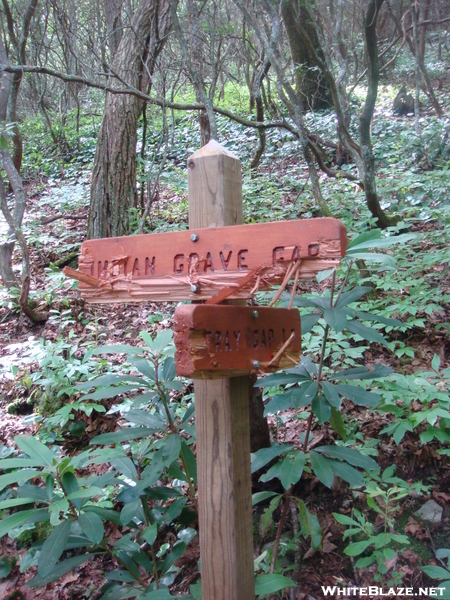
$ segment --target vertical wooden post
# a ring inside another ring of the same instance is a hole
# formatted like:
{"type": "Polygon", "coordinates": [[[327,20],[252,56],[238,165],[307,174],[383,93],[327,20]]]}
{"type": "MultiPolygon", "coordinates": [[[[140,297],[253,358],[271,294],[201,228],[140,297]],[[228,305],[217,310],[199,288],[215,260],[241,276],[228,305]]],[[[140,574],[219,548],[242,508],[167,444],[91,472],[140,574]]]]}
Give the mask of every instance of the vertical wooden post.
{"type": "MultiPolygon", "coordinates": [[[[250,439],[249,416],[249,376],[234,378],[195,382],[195,398],[199,513],[202,595],[202,600],[250,600],[254,598],[252,507],[251,498],[250,439]]],[[[241,164],[237,158],[215,141],[211,141],[188,159],[189,228],[193,230],[197,228],[235,225],[243,223],[241,164]]]]}

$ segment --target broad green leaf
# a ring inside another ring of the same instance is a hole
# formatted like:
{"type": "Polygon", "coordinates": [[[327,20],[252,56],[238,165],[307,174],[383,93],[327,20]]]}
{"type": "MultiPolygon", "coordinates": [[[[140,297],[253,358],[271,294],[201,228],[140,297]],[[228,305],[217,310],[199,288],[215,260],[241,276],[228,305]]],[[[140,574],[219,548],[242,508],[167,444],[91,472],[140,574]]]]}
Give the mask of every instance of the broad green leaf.
{"type": "Polygon", "coordinates": [[[134,347],[129,345],[120,344],[116,345],[107,345],[103,346],[90,350],[86,354],[88,359],[93,355],[119,353],[123,353],[136,355],[137,354],[142,355],[145,349],[141,347],[134,347]]]}
{"type": "Polygon", "coordinates": [[[419,234],[413,233],[409,234],[403,234],[395,236],[385,237],[380,237],[371,239],[367,239],[357,244],[355,238],[355,244],[349,244],[349,250],[357,250],[373,248],[386,248],[398,243],[402,243],[403,244],[414,239],[417,239],[418,235],[419,234]]]}
{"type": "Polygon", "coordinates": [[[120,520],[122,525],[126,526],[136,517],[140,520],[146,520],[143,512],[141,500],[139,498],[129,503],[125,504],[120,513],[120,520]]]}
{"type": "Polygon", "coordinates": [[[189,544],[197,535],[197,531],[194,529],[189,527],[184,529],[183,529],[179,532],[177,537],[183,542],[187,544],[189,544]]]}
{"type": "Polygon", "coordinates": [[[368,471],[378,469],[377,463],[371,458],[362,454],[357,450],[345,447],[333,445],[331,446],[321,446],[314,449],[317,452],[325,454],[331,457],[343,460],[354,466],[360,467],[368,471]]]}
{"type": "Polygon", "coordinates": [[[450,578],[450,570],[445,569],[439,566],[429,565],[420,568],[429,576],[434,579],[444,580],[450,578]]]}
{"type": "Polygon", "coordinates": [[[86,513],[81,513],[79,516],[78,521],[82,530],[85,534],[92,542],[94,544],[98,545],[103,540],[104,534],[104,527],[101,517],[91,511],[86,513]]]}
{"type": "Polygon", "coordinates": [[[142,532],[141,537],[152,547],[156,539],[158,531],[158,528],[157,523],[153,523],[153,524],[149,526],[142,532]]]}
{"type": "Polygon", "coordinates": [[[395,268],[396,264],[396,261],[394,257],[389,255],[377,253],[360,252],[357,249],[353,250],[347,251],[346,258],[356,260],[362,260],[368,263],[379,263],[384,266],[390,268],[395,268]]]}
{"type": "Polygon", "coordinates": [[[146,387],[145,385],[134,384],[130,385],[122,385],[110,387],[105,387],[83,396],[80,401],[83,401],[88,399],[97,400],[101,400],[113,398],[120,395],[133,391],[140,387],[146,387]]]}
{"type": "Polygon", "coordinates": [[[337,332],[342,331],[346,327],[347,323],[347,316],[344,310],[340,310],[336,308],[326,308],[324,311],[324,319],[327,324],[328,325],[337,332]]]}
{"type": "Polygon", "coordinates": [[[3,578],[7,577],[11,571],[12,567],[12,563],[8,557],[4,557],[6,558],[0,558],[0,579],[3,578]]]}
{"type": "Polygon", "coordinates": [[[172,380],[173,380],[176,375],[175,365],[175,361],[173,357],[168,357],[164,362],[163,367],[162,380],[166,383],[172,380]]]}
{"type": "Polygon", "coordinates": [[[0,141],[2,150],[4,150],[4,152],[7,148],[7,140],[4,134],[2,133],[0,136],[0,141]]]}
{"type": "Polygon", "coordinates": [[[380,229],[376,228],[371,230],[363,232],[351,240],[348,245],[348,249],[356,248],[361,244],[363,244],[367,242],[371,242],[375,243],[375,241],[381,239],[381,234],[380,229]]]}
{"type": "Polygon", "coordinates": [[[161,430],[165,430],[165,424],[163,420],[159,415],[155,414],[151,414],[146,411],[142,410],[135,409],[131,409],[126,412],[122,412],[122,416],[126,421],[134,423],[135,425],[144,426],[154,429],[156,431],[161,430]]]}
{"type": "Polygon", "coordinates": [[[376,562],[376,558],[373,556],[369,556],[367,557],[363,557],[358,559],[355,563],[355,567],[358,568],[365,568],[370,565],[376,562]]]}
{"type": "Polygon", "coordinates": [[[336,460],[330,461],[330,466],[334,473],[339,477],[346,481],[351,485],[356,487],[360,487],[364,486],[365,482],[363,476],[353,467],[346,463],[336,460]]]}
{"type": "Polygon", "coordinates": [[[94,513],[100,516],[102,519],[110,521],[116,524],[120,524],[120,513],[112,509],[109,509],[93,505],[85,505],[82,510],[86,513],[94,513]]]}
{"type": "Polygon", "coordinates": [[[274,445],[269,448],[263,448],[254,453],[251,454],[251,472],[254,473],[260,469],[276,457],[286,453],[293,448],[289,445],[274,445]]]}
{"type": "Polygon", "coordinates": [[[281,493],[273,497],[268,507],[264,509],[260,519],[260,531],[263,538],[265,536],[268,529],[273,521],[272,517],[273,513],[278,507],[280,503],[282,497],[281,493]]]}
{"type": "Polygon", "coordinates": [[[47,509],[30,509],[14,513],[0,521],[0,538],[7,534],[13,529],[20,527],[25,524],[44,521],[49,519],[49,514],[47,509]]]}
{"type": "Polygon", "coordinates": [[[257,576],[255,580],[255,593],[258,597],[268,595],[284,589],[288,587],[295,587],[297,584],[290,579],[282,575],[276,574],[263,574],[257,576]]]}
{"type": "Polygon", "coordinates": [[[257,492],[252,495],[252,506],[254,506],[260,502],[261,502],[267,499],[271,498],[276,495],[276,492],[257,492]]]}
{"type": "Polygon", "coordinates": [[[310,451],[310,458],[311,466],[315,474],[318,478],[326,487],[331,488],[334,479],[334,475],[330,465],[331,461],[327,459],[315,451],[310,451]]]}
{"type": "Polygon", "coordinates": [[[9,485],[15,483],[21,484],[31,479],[42,475],[41,471],[29,469],[25,469],[16,471],[0,476],[0,491],[9,485]]]}
{"type": "Polygon", "coordinates": [[[134,463],[130,458],[126,457],[118,457],[111,460],[110,463],[113,468],[120,473],[124,475],[128,478],[134,481],[138,480],[136,467],[134,463]]]}
{"type": "Polygon", "coordinates": [[[285,490],[289,489],[290,485],[299,481],[303,472],[305,461],[305,457],[304,453],[300,451],[295,452],[290,454],[270,468],[268,472],[264,474],[260,477],[260,481],[265,482],[277,477],[281,482],[285,490]]]}
{"type": "Polygon", "coordinates": [[[48,500],[47,490],[32,484],[26,483],[21,486],[17,488],[17,496],[24,498],[30,498],[35,501],[42,502],[47,502],[48,500]]]}
{"type": "Polygon", "coordinates": [[[359,524],[353,519],[345,515],[344,515],[337,513],[333,513],[333,516],[338,523],[345,525],[360,527],[360,524],[359,524]]]}
{"type": "MultiPolygon", "coordinates": [[[[310,386],[316,382],[311,383],[311,379],[309,378],[297,386],[291,389],[291,400],[293,408],[299,409],[311,405],[310,386]]],[[[315,389],[313,386],[313,391],[315,389]]]]}
{"type": "Polygon", "coordinates": [[[271,387],[293,383],[298,383],[306,380],[305,375],[297,375],[293,373],[279,373],[267,376],[257,381],[254,386],[260,388],[271,387]]]}
{"type": "Polygon", "coordinates": [[[352,320],[347,322],[347,329],[353,333],[370,342],[379,343],[387,347],[387,342],[381,334],[376,330],[361,323],[357,321],[352,320]]]}
{"type": "Polygon", "coordinates": [[[319,386],[318,382],[314,381],[307,385],[302,386],[301,390],[305,390],[301,395],[301,402],[303,406],[306,406],[312,402],[316,397],[318,392],[319,386]]]}
{"type": "Polygon", "coordinates": [[[35,499],[29,498],[15,498],[7,500],[1,501],[0,502],[0,510],[32,503],[36,502],[35,501],[35,499]]]}
{"type": "Polygon", "coordinates": [[[173,502],[167,510],[165,518],[165,522],[168,524],[172,523],[181,513],[183,509],[187,502],[187,498],[179,498],[173,502]]]}
{"type": "Polygon", "coordinates": [[[141,427],[137,427],[133,428],[124,428],[118,431],[111,433],[102,434],[93,438],[90,442],[91,445],[109,445],[125,441],[128,441],[143,437],[146,437],[156,432],[155,428],[141,427]]]}
{"type": "Polygon", "coordinates": [[[388,318],[378,314],[374,313],[370,313],[359,311],[354,311],[353,316],[356,316],[361,319],[370,321],[379,322],[389,326],[402,326],[403,324],[401,320],[393,318],[388,318]]]}
{"type": "Polygon", "coordinates": [[[340,412],[333,407],[331,409],[331,416],[329,422],[334,431],[345,441],[347,438],[347,434],[342,416],[340,412]]]}
{"type": "Polygon", "coordinates": [[[197,484],[197,463],[196,458],[194,454],[184,439],[181,444],[181,451],[180,453],[183,460],[183,465],[186,470],[186,476],[192,479],[195,485],[197,484]]]}
{"type": "Polygon", "coordinates": [[[140,377],[129,375],[107,374],[101,376],[82,383],[76,385],[75,388],[82,391],[89,390],[93,388],[116,385],[123,383],[132,383],[145,384],[145,381],[140,377]]]}
{"type": "Polygon", "coordinates": [[[450,579],[439,584],[438,588],[439,592],[436,593],[438,593],[438,597],[443,599],[444,600],[449,600],[450,598],[450,579]]]}
{"type": "Polygon", "coordinates": [[[360,298],[368,292],[369,292],[373,289],[369,286],[357,286],[343,293],[339,298],[336,303],[336,308],[344,307],[354,302],[360,298]]]}
{"type": "Polygon", "coordinates": [[[147,360],[142,358],[130,357],[129,362],[146,377],[153,381],[155,380],[155,371],[151,363],[147,360]]]}
{"type": "Polygon", "coordinates": [[[153,340],[147,332],[143,331],[140,334],[140,336],[145,342],[150,349],[155,352],[160,353],[173,341],[173,334],[171,330],[163,330],[158,333],[153,340]]]}
{"type": "Polygon", "coordinates": [[[377,393],[369,392],[363,388],[355,386],[342,384],[336,384],[335,387],[339,394],[351,400],[359,405],[368,406],[375,406],[379,403],[381,398],[377,393]]]}
{"type": "Polygon", "coordinates": [[[306,532],[311,536],[311,544],[314,550],[319,549],[322,541],[322,532],[320,524],[317,515],[313,514],[308,510],[306,506],[301,500],[297,500],[299,511],[299,518],[302,529],[306,532]]]}
{"type": "Polygon", "coordinates": [[[300,479],[302,475],[305,463],[305,454],[301,451],[297,451],[289,455],[281,462],[281,470],[279,478],[284,488],[288,490],[291,484],[297,483],[300,479]]]}
{"type": "Polygon", "coordinates": [[[0,460],[0,470],[4,470],[17,468],[36,467],[42,466],[41,461],[32,458],[28,459],[22,458],[12,458],[0,460]]]}
{"type": "Polygon", "coordinates": [[[265,406],[264,411],[264,416],[272,415],[292,408],[293,406],[292,394],[292,390],[289,390],[287,393],[277,394],[271,398],[265,406]]]}
{"type": "Polygon", "coordinates": [[[350,544],[344,549],[344,553],[349,556],[358,556],[361,554],[371,545],[372,541],[370,539],[365,541],[354,542],[350,544]]]}
{"type": "Polygon", "coordinates": [[[331,415],[331,407],[324,396],[320,395],[314,398],[312,402],[312,411],[318,420],[319,424],[322,424],[328,421],[331,415]]]}
{"type": "Polygon", "coordinates": [[[160,569],[162,574],[166,573],[176,560],[178,560],[184,553],[187,545],[183,542],[177,542],[172,548],[172,550],[165,558],[160,566],[160,569]]]}
{"type": "Polygon", "coordinates": [[[341,400],[339,395],[334,385],[328,382],[324,381],[323,380],[322,384],[322,390],[329,404],[336,409],[339,409],[341,404],[341,400]]]}
{"type": "MultiPolygon", "coordinates": [[[[393,438],[397,446],[399,445],[404,436],[406,432],[406,428],[401,422],[395,430],[393,436],[393,438]]],[[[422,443],[424,443],[422,437],[421,439],[422,443]]]]}
{"type": "Polygon", "coordinates": [[[164,445],[161,450],[161,459],[164,466],[168,467],[173,462],[179,458],[181,447],[181,440],[179,434],[173,434],[168,436],[165,440],[164,445]]]}
{"type": "Polygon", "coordinates": [[[66,547],[69,538],[72,521],[68,520],[65,520],[53,530],[42,546],[41,553],[38,560],[38,572],[40,576],[44,578],[50,574],[66,547]]]}
{"type": "Polygon", "coordinates": [[[435,353],[431,363],[431,365],[433,370],[438,373],[440,367],[441,361],[440,357],[436,354],[435,353]]]}
{"type": "Polygon", "coordinates": [[[14,440],[18,447],[31,458],[36,461],[39,461],[39,466],[46,467],[51,467],[53,464],[53,457],[50,449],[35,438],[31,436],[19,435],[21,436],[15,436],[14,440]]]}
{"type": "Polygon", "coordinates": [[[103,491],[100,487],[90,486],[91,487],[81,488],[73,492],[67,496],[67,500],[84,499],[88,499],[97,496],[103,495],[103,491]]]}
{"type": "Polygon", "coordinates": [[[333,380],[350,380],[354,379],[358,380],[382,378],[390,375],[394,370],[390,367],[375,363],[375,364],[362,367],[357,367],[344,370],[336,373],[329,378],[333,380]]]}
{"type": "Polygon", "coordinates": [[[41,587],[46,584],[61,578],[67,573],[75,569],[94,555],[92,554],[84,554],[86,555],[76,556],[61,562],[57,564],[53,567],[52,572],[45,577],[37,576],[27,583],[25,587],[32,587],[30,588],[41,587]]]}
{"type": "Polygon", "coordinates": [[[321,315],[320,314],[316,314],[312,313],[314,314],[301,315],[301,332],[302,336],[309,332],[312,328],[318,322],[321,317],[321,315]]]}
{"type": "MultiPolygon", "coordinates": [[[[75,475],[70,471],[66,471],[61,478],[64,489],[66,494],[70,495],[79,490],[79,484],[77,479],[75,475]]],[[[81,499],[74,498],[73,503],[77,509],[81,507],[81,499]]]]}

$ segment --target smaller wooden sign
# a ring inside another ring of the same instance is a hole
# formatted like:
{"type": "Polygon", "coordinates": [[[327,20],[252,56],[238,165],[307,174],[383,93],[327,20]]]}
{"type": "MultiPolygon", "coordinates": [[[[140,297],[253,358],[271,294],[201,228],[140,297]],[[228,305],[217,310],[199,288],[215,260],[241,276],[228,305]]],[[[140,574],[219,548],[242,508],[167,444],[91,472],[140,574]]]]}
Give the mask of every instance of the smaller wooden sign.
{"type": "Polygon", "coordinates": [[[218,305],[214,306],[200,305],[182,305],[177,308],[174,315],[175,366],[177,374],[195,379],[211,379],[223,377],[227,378],[260,372],[267,373],[297,365],[300,359],[301,341],[300,314],[296,309],[218,305]]]}

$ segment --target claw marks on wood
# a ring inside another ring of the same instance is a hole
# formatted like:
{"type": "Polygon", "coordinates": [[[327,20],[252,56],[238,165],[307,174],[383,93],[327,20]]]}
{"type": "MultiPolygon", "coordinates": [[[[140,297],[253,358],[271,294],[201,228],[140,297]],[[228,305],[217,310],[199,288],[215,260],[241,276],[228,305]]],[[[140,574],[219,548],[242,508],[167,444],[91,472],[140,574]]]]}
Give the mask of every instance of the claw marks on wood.
{"type": "Polygon", "coordinates": [[[288,368],[299,362],[301,346],[300,316],[298,310],[257,307],[190,305],[182,305],[177,308],[174,315],[174,339],[176,347],[175,362],[177,374],[185,377],[208,379],[238,376],[257,372],[268,373],[283,368],[288,368]]]}
{"type": "Polygon", "coordinates": [[[298,272],[300,278],[313,277],[318,271],[333,267],[346,254],[346,229],[340,221],[330,218],[314,219],[222,227],[175,232],[85,241],[81,248],[79,272],[88,277],[68,274],[80,281],[80,294],[88,301],[97,302],[205,300],[217,295],[217,288],[228,288],[225,298],[249,298],[256,289],[265,290],[282,283],[293,262],[301,263],[298,272]]]}

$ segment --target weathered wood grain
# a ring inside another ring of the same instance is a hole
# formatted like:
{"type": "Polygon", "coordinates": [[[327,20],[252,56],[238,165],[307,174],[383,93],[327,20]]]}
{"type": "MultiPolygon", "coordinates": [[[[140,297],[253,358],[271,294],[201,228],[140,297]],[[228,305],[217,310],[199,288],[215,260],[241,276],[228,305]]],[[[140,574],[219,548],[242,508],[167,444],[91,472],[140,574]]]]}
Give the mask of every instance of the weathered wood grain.
{"type": "MultiPolygon", "coordinates": [[[[338,264],[346,249],[346,232],[342,222],[331,218],[314,219],[209,228],[193,227],[188,231],[153,234],[85,241],[82,246],[79,261],[79,276],[72,271],[67,275],[80,279],[80,295],[90,302],[138,302],[146,300],[156,301],[203,300],[212,298],[224,287],[237,287],[229,298],[249,298],[255,290],[257,274],[261,274],[258,289],[262,291],[281,283],[292,260],[301,261],[299,278],[310,278],[320,271],[338,264]],[[256,276],[240,288],[239,283],[254,271],[256,276]],[[90,285],[89,278],[99,281],[97,285],[90,285]],[[190,238],[194,232],[198,237],[195,242],[190,238]]],[[[218,217],[226,216],[235,223],[239,209],[226,209],[221,205],[217,209],[218,217]]],[[[188,170],[190,182],[198,172],[207,179],[212,175],[199,165],[188,170]]],[[[230,179],[226,176],[221,184],[223,192],[231,187],[230,179]]],[[[225,165],[230,164],[230,156],[222,155],[221,162],[225,165]]],[[[193,197],[202,200],[198,190],[193,197]]],[[[193,216],[198,212],[190,208],[193,216]]]]}
{"type": "Polygon", "coordinates": [[[174,315],[175,364],[177,374],[195,379],[207,379],[273,372],[281,368],[288,368],[298,363],[300,358],[301,342],[300,316],[298,310],[262,307],[230,306],[182,305],[177,308],[174,315]],[[293,338],[278,358],[276,356],[293,334],[293,338]]]}
{"type": "MultiPolygon", "coordinates": [[[[203,600],[247,600],[254,598],[252,510],[251,496],[250,441],[249,406],[250,382],[248,375],[229,379],[207,380],[196,380],[194,385],[196,425],[198,485],[199,529],[201,563],[202,595],[203,600]]],[[[211,142],[188,158],[189,228],[196,233],[198,227],[233,225],[242,222],[241,169],[240,161],[215,142],[211,142]]]]}

